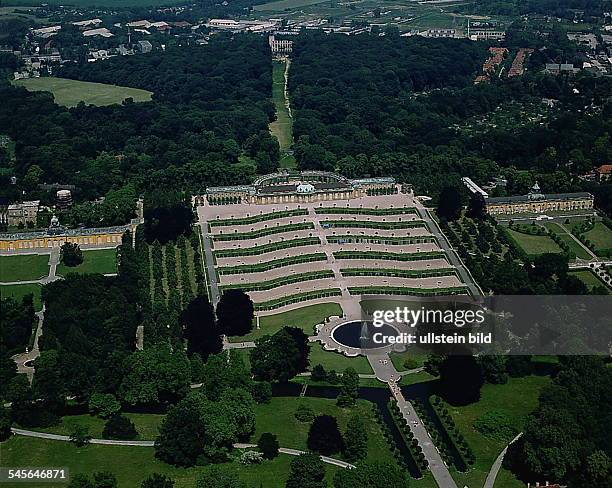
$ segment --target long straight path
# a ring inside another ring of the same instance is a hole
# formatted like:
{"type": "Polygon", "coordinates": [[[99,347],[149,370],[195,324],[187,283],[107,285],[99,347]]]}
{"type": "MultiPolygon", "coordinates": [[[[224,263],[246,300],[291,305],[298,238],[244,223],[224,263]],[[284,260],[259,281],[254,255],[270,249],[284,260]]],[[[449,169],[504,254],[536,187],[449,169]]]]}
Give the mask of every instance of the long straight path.
{"type": "Polygon", "coordinates": [[[219,291],[216,272],[214,265],[214,258],[212,250],[211,237],[208,231],[208,226],[206,221],[200,217],[200,223],[206,265],[207,275],[211,290],[211,304],[215,307],[219,300],[219,291]]]}
{"type": "Polygon", "coordinates": [[[450,262],[456,269],[461,279],[465,284],[474,298],[482,297],[484,294],[482,290],[476,282],[467,268],[454,249],[450,244],[443,233],[435,220],[432,216],[429,210],[415,200],[416,208],[421,218],[427,222],[433,235],[436,237],[440,246],[446,253],[450,262]]]}
{"type": "MultiPolygon", "coordinates": [[[[156,441],[150,440],[123,440],[101,439],[93,438],[88,441],[92,444],[103,445],[142,447],[154,447],[156,441]]],[[[39,432],[16,428],[11,428],[12,434],[17,435],[57,441],[66,442],[70,442],[70,437],[65,435],[39,432]]],[[[354,465],[337,459],[325,456],[320,456],[321,460],[326,463],[334,465],[343,468],[354,468],[354,465]]],[[[284,448],[280,447],[279,452],[285,454],[296,456],[302,455],[305,451],[289,448],[284,448]]],[[[236,443],[232,446],[237,449],[252,449],[257,448],[257,444],[236,443]]]]}

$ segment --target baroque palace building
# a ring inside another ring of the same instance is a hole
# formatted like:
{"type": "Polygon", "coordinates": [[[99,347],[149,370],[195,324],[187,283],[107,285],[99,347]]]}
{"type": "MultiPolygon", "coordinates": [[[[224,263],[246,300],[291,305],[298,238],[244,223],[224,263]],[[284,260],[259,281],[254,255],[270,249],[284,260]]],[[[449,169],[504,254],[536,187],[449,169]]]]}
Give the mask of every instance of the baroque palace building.
{"type": "Polygon", "coordinates": [[[560,211],[593,210],[594,205],[594,199],[593,195],[587,192],[566,193],[554,194],[545,194],[541,193],[539,185],[536,183],[527,195],[503,197],[491,197],[485,198],[486,209],[489,214],[494,215],[533,213],[545,214],[549,212],[560,211]]]}
{"type": "Polygon", "coordinates": [[[205,194],[194,197],[195,206],[203,205],[205,201],[210,205],[255,204],[302,203],[333,200],[348,200],[369,195],[397,194],[400,189],[394,178],[387,177],[381,178],[349,179],[335,173],[319,171],[283,171],[259,177],[252,185],[218,187],[207,187],[205,194]]]}

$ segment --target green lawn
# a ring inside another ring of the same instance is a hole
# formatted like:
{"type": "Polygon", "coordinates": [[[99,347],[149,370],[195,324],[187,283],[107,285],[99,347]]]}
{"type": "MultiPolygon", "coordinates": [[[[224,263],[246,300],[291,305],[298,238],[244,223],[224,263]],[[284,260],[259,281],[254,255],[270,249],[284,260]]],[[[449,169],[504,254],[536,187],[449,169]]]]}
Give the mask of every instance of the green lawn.
{"type": "Polygon", "coordinates": [[[103,249],[99,250],[91,250],[83,251],[84,262],[75,267],[68,267],[62,263],[58,264],[56,274],[62,276],[64,276],[70,273],[77,273],[81,274],[90,273],[108,274],[117,272],[117,268],[116,249],[103,249]]]}
{"type": "Polygon", "coordinates": [[[35,280],[42,278],[48,275],[49,271],[49,255],[29,254],[5,256],[0,257],[0,282],[9,282],[35,280]]]}
{"type": "MultiPolygon", "coordinates": [[[[332,399],[305,397],[300,398],[290,397],[276,397],[268,404],[256,406],[256,432],[252,439],[254,443],[264,431],[276,434],[281,446],[303,450],[306,449],[306,443],[310,424],[301,422],[296,419],[294,415],[299,405],[305,405],[311,408],[315,415],[327,414],[337,418],[340,430],[344,432],[350,415],[357,414],[363,420],[367,428],[368,436],[368,453],[367,460],[372,461],[384,461],[395,462],[392,454],[388,447],[379,425],[375,422],[371,403],[365,400],[358,400],[356,408],[341,408],[336,405],[336,401],[332,399]]],[[[340,453],[333,456],[341,458],[340,453]]]]}
{"type": "MultiPolygon", "coordinates": [[[[155,472],[169,476],[175,481],[175,488],[194,488],[197,474],[208,467],[184,468],[177,468],[164,463],[154,457],[154,449],[149,447],[115,446],[91,445],[79,448],[70,443],[66,442],[39,439],[20,436],[15,436],[2,444],[2,465],[7,467],[42,466],[55,467],[66,466],[72,475],[79,473],[90,474],[97,471],[111,471],[117,476],[119,487],[134,488],[139,487],[143,479],[155,472]]],[[[284,488],[289,470],[289,464],[294,457],[282,454],[272,461],[267,461],[259,465],[245,466],[236,461],[225,465],[226,469],[236,471],[244,481],[255,487],[264,486],[268,488],[284,488]]],[[[27,483],[29,488],[65,488],[66,483],[27,483]]],[[[327,478],[330,483],[334,474],[339,468],[326,464],[327,478]]],[[[24,483],[3,483],[3,488],[22,488],[24,483]]],[[[241,454],[237,450],[236,457],[241,454]]]]}
{"type": "Polygon", "coordinates": [[[316,342],[311,344],[309,359],[311,367],[320,364],[324,367],[326,371],[334,370],[339,373],[350,367],[354,368],[358,374],[372,374],[373,372],[368,360],[363,356],[349,357],[337,352],[331,351],[325,351],[322,347],[320,343],[316,342]]]}
{"type": "MultiPolygon", "coordinates": [[[[549,377],[537,376],[531,376],[523,378],[510,378],[506,385],[497,385],[485,384],[481,391],[481,398],[479,402],[467,406],[459,407],[449,406],[449,410],[459,430],[465,437],[476,457],[476,462],[473,468],[467,473],[453,473],[455,479],[461,487],[465,485],[477,487],[482,486],[487,475],[494,461],[510,439],[506,441],[495,440],[485,437],[476,430],[473,425],[475,420],[485,413],[494,410],[503,410],[518,431],[522,430],[526,416],[537,407],[539,392],[549,381],[549,377]]],[[[500,480],[495,484],[495,488],[524,488],[524,484],[519,481],[509,472],[502,470],[500,474],[500,480]]]]}
{"type": "Polygon", "coordinates": [[[585,238],[591,241],[597,250],[612,249],[612,231],[605,225],[601,222],[596,222],[594,228],[584,234],[585,238]]]}
{"type": "Polygon", "coordinates": [[[570,250],[575,254],[577,258],[586,260],[590,260],[593,256],[581,245],[562,227],[556,223],[553,222],[544,224],[544,227],[551,230],[557,234],[558,234],[562,241],[568,245],[570,250]]]}
{"type": "Polygon", "coordinates": [[[415,350],[408,350],[402,353],[396,352],[392,352],[389,356],[397,371],[403,371],[407,370],[404,364],[406,360],[412,360],[416,361],[416,367],[423,367],[424,362],[427,358],[427,354],[424,354],[419,351],[415,350]]]}
{"type": "MultiPolygon", "coordinates": [[[[70,435],[77,425],[87,427],[91,436],[95,438],[103,438],[102,434],[105,422],[103,419],[87,414],[81,415],[74,415],[62,417],[61,422],[57,425],[46,428],[40,428],[34,429],[39,431],[63,435],[70,435]]],[[[158,429],[164,416],[159,414],[150,414],[124,413],[124,415],[134,422],[137,431],[139,440],[154,440],[158,434],[158,429]]]]}
{"type": "Polygon", "coordinates": [[[545,235],[540,236],[536,235],[530,235],[510,229],[508,229],[509,234],[516,242],[528,255],[533,256],[545,253],[562,253],[561,249],[549,236],[545,235]]]}
{"type": "Polygon", "coordinates": [[[588,270],[582,270],[578,271],[573,271],[569,272],[569,274],[576,277],[582,281],[587,287],[591,291],[595,287],[599,287],[603,286],[606,287],[606,284],[602,281],[592,272],[588,270]]]}
{"type": "Polygon", "coordinates": [[[400,386],[407,386],[412,384],[421,383],[433,380],[438,378],[424,371],[421,372],[409,374],[402,376],[400,383],[400,386]]]}
{"type": "Polygon", "coordinates": [[[18,300],[21,300],[23,296],[31,293],[34,297],[34,307],[37,312],[42,309],[41,293],[41,285],[37,284],[24,284],[20,285],[10,285],[0,286],[0,296],[3,298],[12,297],[18,300]]]}
{"type": "Polygon", "coordinates": [[[230,337],[231,342],[253,341],[265,335],[271,335],[285,326],[299,327],[308,335],[313,335],[315,325],[323,322],[325,318],[334,315],[342,316],[342,308],[336,303],[331,303],[327,304],[319,304],[307,306],[294,310],[273,315],[265,316],[260,318],[260,329],[254,328],[252,332],[244,336],[238,336],[230,337]]]}
{"type": "Polygon", "coordinates": [[[277,119],[269,124],[270,130],[274,136],[278,139],[280,146],[281,153],[287,150],[292,144],[292,126],[293,122],[285,105],[284,86],[284,73],[286,64],[283,62],[273,62],[273,75],[272,96],[276,111],[277,119]]]}
{"type": "Polygon", "coordinates": [[[136,102],[150,101],[152,93],[148,91],[134,88],[105,84],[50,77],[43,77],[12,81],[13,85],[23,86],[29,91],[47,91],[52,93],[57,104],[62,106],[73,107],[82,101],[86,104],[101,106],[119,104],[127,98],[131,98],[136,102]]]}

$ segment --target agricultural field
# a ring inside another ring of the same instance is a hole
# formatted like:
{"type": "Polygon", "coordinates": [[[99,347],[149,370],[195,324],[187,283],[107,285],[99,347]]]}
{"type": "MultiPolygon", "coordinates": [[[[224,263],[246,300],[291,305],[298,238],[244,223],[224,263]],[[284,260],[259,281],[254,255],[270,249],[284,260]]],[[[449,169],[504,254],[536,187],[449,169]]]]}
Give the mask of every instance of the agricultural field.
{"type": "Polygon", "coordinates": [[[6,285],[0,286],[0,297],[3,298],[11,297],[17,300],[21,300],[25,295],[29,294],[33,295],[35,311],[42,310],[41,291],[42,286],[39,284],[18,284],[16,285],[6,285]]]}
{"type": "Polygon", "coordinates": [[[49,274],[49,254],[20,254],[9,256],[0,256],[0,282],[11,282],[37,280],[46,276],[49,274]]]}
{"type": "Polygon", "coordinates": [[[88,105],[104,106],[108,105],[119,104],[128,98],[132,98],[136,102],[145,102],[151,100],[152,92],[134,88],[66,79],[49,77],[42,77],[11,81],[15,85],[24,87],[29,91],[47,91],[52,93],[56,104],[68,107],[74,107],[81,101],[88,105]]]}
{"type": "Polygon", "coordinates": [[[69,273],[75,273],[84,274],[88,273],[113,274],[117,272],[117,252],[115,248],[111,249],[91,250],[83,250],[83,254],[84,262],[75,267],[69,267],[62,263],[58,264],[56,274],[60,276],[65,276],[69,273]]]}

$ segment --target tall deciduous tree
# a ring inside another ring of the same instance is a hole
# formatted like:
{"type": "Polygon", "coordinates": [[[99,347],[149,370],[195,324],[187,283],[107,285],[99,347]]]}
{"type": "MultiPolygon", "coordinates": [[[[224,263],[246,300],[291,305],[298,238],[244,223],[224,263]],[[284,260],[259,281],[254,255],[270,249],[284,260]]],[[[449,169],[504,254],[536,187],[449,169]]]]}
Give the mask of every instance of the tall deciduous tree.
{"type": "Polygon", "coordinates": [[[251,351],[251,369],[256,379],[270,381],[283,382],[287,381],[306,369],[308,362],[308,349],[307,338],[301,329],[285,327],[272,336],[265,336],[256,341],[256,348],[251,351]]]}
{"type": "Polygon", "coordinates": [[[344,452],[347,459],[351,462],[355,462],[366,458],[368,451],[367,445],[368,437],[367,431],[364,423],[362,419],[359,415],[352,415],[349,419],[344,436],[345,447],[344,452]]]}
{"type": "Polygon", "coordinates": [[[285,488],[326,488],[325,475],[325,465],[318,455],[313,453],[305,453],[295,458],[291,461],[290,472],[285,488]]]}
{"type": "Polygon", "coordinates": [[[221,333],[215,321],[214,310],[207,297],[203,296],[196,296],[188,305],[181,315],[181,321],[185,326],[184,335],[187,340],[187,351],[189,355],[196,353],[205,361],[210,354],[216,354],[221,352],[223,345],[221,333]]]}
{"type": "Polygon", "coordinates": [[[320,415],[315,418],[310,428],[307,441],[308,448],[311,450],[327,456],[337,453],[343,450],[344,446],[344,442],[336,421],[335,417],[328,415],[320,415]]]}
{"type": "Polygon", "coordinates": [[[232,336],[241,336],[247,334],[253,329],[254,309],[253,303],[248,295],[241,290],[237,289],[232,289],[224,292],[219,300],[216,311],[219,328],[227,335],[232,336]]]}
{"type": "Polygon", "coordinates": [[[460,217],[462,205],[460,192],[456,187],[446,186],[440,193],[438,202],[437,213],[439,217],[450,221],[455,220],[460,217]]]}

